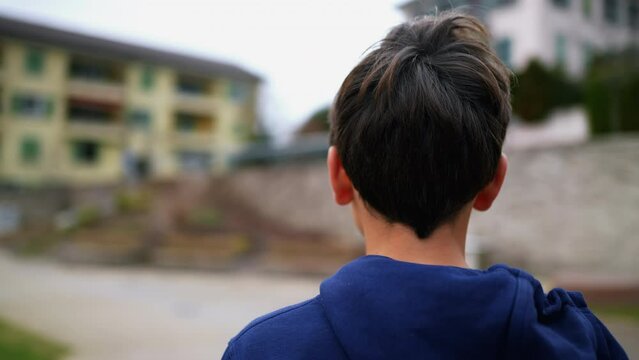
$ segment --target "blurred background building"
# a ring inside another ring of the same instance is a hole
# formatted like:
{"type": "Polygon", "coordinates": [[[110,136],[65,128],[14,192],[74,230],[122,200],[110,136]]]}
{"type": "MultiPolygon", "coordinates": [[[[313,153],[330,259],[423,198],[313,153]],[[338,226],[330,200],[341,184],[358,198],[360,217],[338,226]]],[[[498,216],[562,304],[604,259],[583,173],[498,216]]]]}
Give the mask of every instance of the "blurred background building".
{"type": "Polygon", "coordinates": [[[539,59],[548,66],[561,65],[571,76],[582,76],[594,53],[599,52],[619,50],[632,45],[639,45],[639,1],[634,0],[454,0],[413,0],[399,6],[407,18],[455,8],[462,9],[476,15],[485,22],[492,34],[495,48],[502,60],[516,71],[525,68],[532,59],[539,59]]]}
{"type": "Polygon", "coordinates": [[[229,157],[243,148],[252,137],[256,119],[257,76],[234,65],[108,40],[0,16],[0,89],[2,109],[0,127],[0,177],[5,181],[22,184],[55,183],[83,185],[112,184],[127,178],[170,178],[183,171],[218,172],[227,168],[229,157]]]}

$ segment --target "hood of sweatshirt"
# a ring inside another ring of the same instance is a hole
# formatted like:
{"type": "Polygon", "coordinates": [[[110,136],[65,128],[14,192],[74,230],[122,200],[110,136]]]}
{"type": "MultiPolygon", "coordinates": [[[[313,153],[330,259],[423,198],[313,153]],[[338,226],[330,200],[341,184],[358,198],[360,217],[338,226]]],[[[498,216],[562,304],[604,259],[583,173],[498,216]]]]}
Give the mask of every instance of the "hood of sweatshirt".
{"type": "Polygon", "coordinates": [[[607,331],[588,310],[581,295],[556,289],[545,295],[538,281],[525,272],[502,265],[494,266],[486,270],[477,270],[448,266],[423,265],[398,261],[382,256],[365,256],[348,264],[332,277],[324,281],[320,288],[320,300],[330,324],[347,356],[352,359],[393,359],[436,358],[596,358],[595,354],[605,351],[607,331]]]}

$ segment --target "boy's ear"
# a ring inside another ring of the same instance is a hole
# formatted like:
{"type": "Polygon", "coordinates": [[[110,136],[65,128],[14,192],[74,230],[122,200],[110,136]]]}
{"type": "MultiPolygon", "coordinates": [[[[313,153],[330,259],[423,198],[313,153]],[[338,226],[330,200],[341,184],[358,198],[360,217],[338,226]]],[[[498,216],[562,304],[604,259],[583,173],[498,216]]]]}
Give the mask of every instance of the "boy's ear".
{"type": "Polygon", "coordinates": [[[328,151],[327,160],[328,171],[330,182],[333,192],[335,202],[339,205],[348,205],[354,200],[354,189],[351,182],[342,165],[337,149],[333,146],[331,146],[328,151]]]}
{"type": "Polygon", "coordinates": [[[479,211],[485,211],[489,209],[499,193],[504,181],[507,170],[507,158],[505,154],[502,154],[499,161],[493,180],[480,191],[474,199],[473,208],[479,211]]]}

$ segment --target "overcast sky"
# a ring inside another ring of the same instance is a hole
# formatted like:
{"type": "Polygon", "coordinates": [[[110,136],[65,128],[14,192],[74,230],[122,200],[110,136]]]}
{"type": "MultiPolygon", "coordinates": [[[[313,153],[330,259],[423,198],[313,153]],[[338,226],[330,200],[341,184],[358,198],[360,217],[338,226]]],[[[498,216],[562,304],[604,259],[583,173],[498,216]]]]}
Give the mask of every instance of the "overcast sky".
{"type": "Polygon", "coordinates": [[[297,126],[315,110],[329,104],[346,74],[357,62],[366,48],[381,38],[394,25],[402,21],[401,13],[396,8],[403,0],[202,0],[160,1],[156,0],[0,0],[0,13],[50,24],[72,30],[113,39],[235,63],[261,76],[264,80],[261,113],[267,125],[277,135],[285,134],[297,126]]]}

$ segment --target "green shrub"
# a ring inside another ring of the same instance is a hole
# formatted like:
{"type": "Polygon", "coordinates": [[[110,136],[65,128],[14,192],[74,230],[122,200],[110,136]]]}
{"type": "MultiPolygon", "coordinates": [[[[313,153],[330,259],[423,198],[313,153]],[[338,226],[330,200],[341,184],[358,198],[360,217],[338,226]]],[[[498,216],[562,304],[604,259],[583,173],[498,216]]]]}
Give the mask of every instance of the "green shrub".
{"type": "Polygon", "coordinates": [[[637,105],[639,101],[639,49],[628,49],[620,52],[601,54],[593,59],[586,76],[585,87],[585,105],[590,125],[590,129],[593,134],[602,134],[614,132],[634,132],[639,131],[639,109],[637,105]]]}
{"type": "Polygon", "coordinates": [[[146,192],[140,191],[122,191],[117,193],[115,201],[118,212],[123,213],[134,213],[143,212],[148,210],[151,199],[150,195],[146,192]]]}
{"type": "Polygon", "coordinates": [[[582,87],[580,83],[567,77],[561,68],[549,69],[538,60],[533,59],[524,70],[516,74],[512,86],[512,100],[513,112],[521,117],[524,121],[531,122],[539,122],[544,120],[553,110],[574,105],[581,103],[583,98],[582,87]]]}
{"type": "Polygon", "coordinates": [[[217,210],[210,208],[196,208],[188,213],[186,220],[187,225],[202,228],[214,228],[219,226],[222,222],[222,218],[220,214],[217,210]]]}
{"type": "Polygon", "coordinates": [[[329,118],[330,107],[326,106],[314,112],[301,128],[297,131],[299,135],[300,134],[308,134],[320,132],[325,132],[329,131],[330,126],[328,116],[329,118]]]}
{"type": "Polygon", "coordinates": [[[84,207],[80,209],[77,213],[76,227],[80,228],[83,227],[93,226],[99,222],[101,216],[100,212],[98,208],[89,206],[90,207],[84,207]]]}

